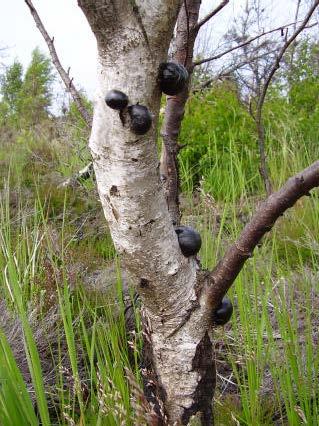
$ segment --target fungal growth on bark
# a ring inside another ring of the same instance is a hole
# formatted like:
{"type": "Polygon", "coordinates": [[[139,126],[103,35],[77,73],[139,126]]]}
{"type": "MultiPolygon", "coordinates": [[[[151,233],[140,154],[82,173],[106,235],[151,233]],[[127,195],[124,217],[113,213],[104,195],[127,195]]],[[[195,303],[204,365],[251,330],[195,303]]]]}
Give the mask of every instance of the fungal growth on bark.
{"type": "Polygon", "coordinates": [[[176,235],[177,233],[179,245],[184,256],[188,257],[196,255],[199,251],[202,243],[200,234],[192,228],[187,226],[179,226],[175,228],[176,235]]]}
{"type": "Polygon", "coordinates": [[[214,324],[219,326],[224,325],[230,320],[233,310],[233,306],[229,298],[225,297],[224,297],[222,301],[213,314],[213,322],[214,324]]]}
{"type": "Polygon", "coordinates": [[[186,69],[183,65],[173,62],[169,62],[165,63],[161,63],[159,67],[158,80],[160,87],[161,91],[165,94],[170,95],[175,95],[181,92],[185,86],[188,79],[188,73],[186,69]]]}
{"type": "Polygon", "coordinates": [[[133,133],[140,135],[142,135],[146,133],[150,130],[152,123],[152,117],[147,107],[142,105],[137,104],[128,107],[128,110],[130,118],[130,128],[133,133]]]}
{"type": "MultiPolygon", "coordinates": [[[[198,16],[194,13],[199,1],[187,13],[180,0],[138,0],[139,21],[132,9],[132,3],[118,0],[77,0],[97,38],[100,69],[98,84],[98,95],[95,107],[90,146],[92,152],[97,185],[102,205],[115,246],[130,276],[143,305],[146,341],[150,348],[151,367],[156,378],[153,382],[157,389],[160,420],[156,424],[187,424],[199,420],[203,426],[212,425],[212,406],[215,384],[215,370],[211,326],[224,324],[231,318],[232,306],[228,299],[223,298],[263,235],[270,230],[279,216],[312,188],[319,185],[319,161],[293,178],[279,191],[267,199],[244,229],[238,239],[226,252],[212,272],[199,270],[197,263],[188,257],[196,255],[201,248],[201,238],[198,232],[187,226],[173,227],[171,214],[166,201],[166,195],[159,181],[157,137],[154,131],[142,138],[138,138],[131,144],[132,137],[127,128],[137,135],[145,135],[152,127],[152,116],[147,107],[139,104],[129,105],[122,111],[123,124],[122,128],[112,111],[104,106],[105,87],[130,87],[130,99],[141,100],[153,109],[154,121],[158,121],[161,98],[159,88],[166,94],[173,95],[187,89],[188,73],[184,67],[173,62],[165,63],[178,14],[182,17],[188,17],[181,33],[185,37],[186,53],[175,59],[185,64],[195,40],[186,34],[195,34],[203,20],[196,24],[198,16]],[[115,188],[120,188],[121,196],[116,196],[115,188]],[[155,219],[157,225],[148,226],[155,219]]],[[[163,132],[166,151],[177,152],[176,122],[170,118],[163,132]]],[[[177,97],[169,99],[170,110],[176,109],[180,118],[184,114],[177,97]]],[[[167,168],[175,168],[175,161],[170,161],[167,168]]],[[[193,64],[186,64],[191,73],[193,64]]]]}
{"type": "Polygon", "coordinates": [[[127,107],[128,103],[128,96],[124,93],[118,90],[110,90],[106,95],[105,100],[106,104],[111,108],[116,110],[120,110],[120,111],[127,107]]]}

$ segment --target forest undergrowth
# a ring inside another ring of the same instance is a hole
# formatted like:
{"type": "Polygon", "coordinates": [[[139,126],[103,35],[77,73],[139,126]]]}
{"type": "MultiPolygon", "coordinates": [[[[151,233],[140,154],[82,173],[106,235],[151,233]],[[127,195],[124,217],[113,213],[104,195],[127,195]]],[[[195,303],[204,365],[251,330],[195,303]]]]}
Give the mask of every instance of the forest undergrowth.
{"type": "MultiPolygon", "coordinates": [[[[141,389],[141,343],[140,310],[132,298],[135,315],[135,331],[126,334],[122,282],[121,266],[112,243],[97,195],[93,178],[66,189],[59,186],[64,179],[85,165],[89,158],[86,146],[88,133],[72,115],[63,119],[46,119],[24,130],[1,126],[0,159],[1,190],[0,197],[0,424],[4,426],[29,425],[147,425],[151,409],[145,401],[141,389]]],[[[314,190],[286,213],[256,249],[253,256],[246,264],[229,294],[235,308],[232,319],[226,326],[215,330],[217,375],[217,391],[214,400],[216,425],[319,425],[318,347],[319,312],[319,214],[318,191],[314,190]]],[[[236,93],[225,83],[206,93],[193,96],[188,105],[181,136],[181,144],[187,143],[180,156],[182,222],[198,229],[204,242],[199,257],[204,268],[214,267],[229,244],[235,240],[265,196],[258,169],[258,152],[252,120],[240,105],[236,93]]],[[[315,107],[310,113],[299,108],[299,114],[275,93],[266,106],[268,163],[274,188],[278,188],[292,175],[319,158],[317,111],[315,107]]]]}

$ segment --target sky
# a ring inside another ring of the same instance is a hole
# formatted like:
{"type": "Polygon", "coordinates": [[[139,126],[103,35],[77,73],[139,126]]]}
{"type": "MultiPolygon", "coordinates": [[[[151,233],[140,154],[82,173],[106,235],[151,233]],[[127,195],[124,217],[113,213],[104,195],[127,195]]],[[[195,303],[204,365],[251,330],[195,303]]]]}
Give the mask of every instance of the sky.
{"type": "MultiPolygon", "coordinates": [[[[77,88],[84,88],[89,97],[93,98],[96,85],[96,45],[94,37],[84,16],[76,0],[32,0],[50,36],[54,36],[55,46],[61,61],[65,69],[72,68],[70,73],[77,88]]],[[[30,60],[32,50],[38,46],[44,52],[48,54],[48,49],[41,35],[36,27],[28,8],[23,0],[2,1],[0,21],[0,47],[7,47],[0,60],[4,64],[8,65],[16,58],[26,67],[30,60]]],[[[213,40],[209,41],[207,48],[213,49],[216,45],[225,31],[232,23],[234,18],[245,4],[247,0],[230,0],[230,2],[218,16],[211,23],[211,32],[213,40]]],[[[272,24],[277,25],[293,20],[297,0],[258,0],[263,2],[267,8],[272,24]]],[[[201,12],[203,14],[219,4],[220,0],[203,0],[201,12]]]]}

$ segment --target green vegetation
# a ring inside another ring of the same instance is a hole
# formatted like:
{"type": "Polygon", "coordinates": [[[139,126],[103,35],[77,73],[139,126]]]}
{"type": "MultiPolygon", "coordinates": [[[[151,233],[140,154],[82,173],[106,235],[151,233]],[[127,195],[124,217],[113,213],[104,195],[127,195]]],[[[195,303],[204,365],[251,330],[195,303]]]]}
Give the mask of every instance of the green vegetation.
{"type": "MultiPolygon", "coordinates": [[[[99,203],[93,179],[83,182],[77,188],[61,189],[58,184],[85,165],[89,156],[86,148],[87,130],[72,106],[66,116],[55,118],[48,113],[52,95],[50,84],[52,80],[51,64],[36,50],[26,74],[17,61],[2,75],[0,111],[0,305],[0,417],[2,426],[33,425],[145,425],[145,408],[139,396],[141,335],[136,307],[136,331],[127,341],[122,298],[120,267],[99,203]],[[103,269],[110,278],[99,286],[93,284],[103,269]]],[[[319,209],[318,196],[315,190],[311,196],[301,200],[284,216],[256,250],[253,258],[249,260],[230,292],[234,313],[230,323],[215,331],[218,385],[215,401],[216,425],[319,425],[318,345],[319,273],[319,209]]],[[[253,122],[240,102],[235,82],[218,83],[208,91],[191,96],[183,124],[181,144],[187,144],[180,154],[183,223],[199,229],[202,239],[201,260],[204,267],[213,267],[229,243],[235,239],[264,195],[258,168],[258,153],[253,122]]],[[[305,45],[296,60],[296,70],[283,89],[282,79],[272,89],[265,106],[268,160],[274,188],[280,187],[287,178],[319,158],[319,134],[318,117],[319,78],[311,64],[312,51],[305,45]]]]}

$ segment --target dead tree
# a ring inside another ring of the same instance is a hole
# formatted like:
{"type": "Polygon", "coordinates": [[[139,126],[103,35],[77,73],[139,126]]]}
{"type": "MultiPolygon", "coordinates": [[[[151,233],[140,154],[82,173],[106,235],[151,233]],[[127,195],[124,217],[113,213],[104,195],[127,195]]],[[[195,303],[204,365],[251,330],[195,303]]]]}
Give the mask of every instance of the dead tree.
{"type": "Polygon", "coordinates": [[[245,103],[251,116],[255,122],[256,128],[260,161],[259,170],[268,196],[272,193],[272,185],[267,163],[265,132],[265,127],[263,117],[263,109],[268,90],[287,50],[305,28],[310,28],[314,25],[308,25],[309,21],[318,5],[319,1],[314,1],[303,20],[297,25],[297,21],[293,23],[293,34],[288,38],[289,30],[288,26],[279,28],[276,34],[280,34],[279,41],[269,39],[261,42],[259,37],[255,39],[256,43],[246,43],[247,39],[247,35],[256,22],[258,24],[261,19],[260,5],[253,2],[251,6],[247,5],[245,11],[245,15],[241,21],[239,33],[234,28],[231,36],[242,42],[241,49],[236,49],[236,54],[242,55],[247,66],[243,72],[236,70],[235,74],[242,87],[244,103],[245,103]]]}
{"type": "Polygon", "coordinates": [[[155,373],[158,399],[161,395],[164,412],[157,424],[188,424],[195,415],[202,425],[212,425],[212,401],[215,385],[215,374],[212,333],[213,327],[213,313],[262,236],[271,229],[277,218],[298,199],[319,184],[319,162],[315,163],[298,175],[290,179],[282,189],[269,197],[246,227],[236,243],[231,246],[224,257],[212,272],[200,271],[194,257],[184,257],[181,252],[161,184],[156,145],[156,127],[158,120],[161,95],[157,78],[160,64],[166,61],[170,41],[180,6],[179,0],[124,1],[120,0],[78,0],[97,40],[99,60],[99,84],[95,107],[90,145],[100,199],[116,247],[125,268],[129,273],[142,300],[149,323],[150,356],[155,373]],[[130,106],[122,108],[120,113],[105,104],[105,95],[111,90],[119,90],[128,96],[130,106]],[[152,113],[153,125],[149,128],[150,116],[144,108],[146,122],[135,122],[134,110],[135,106],[145,107],[152,113]]]}

